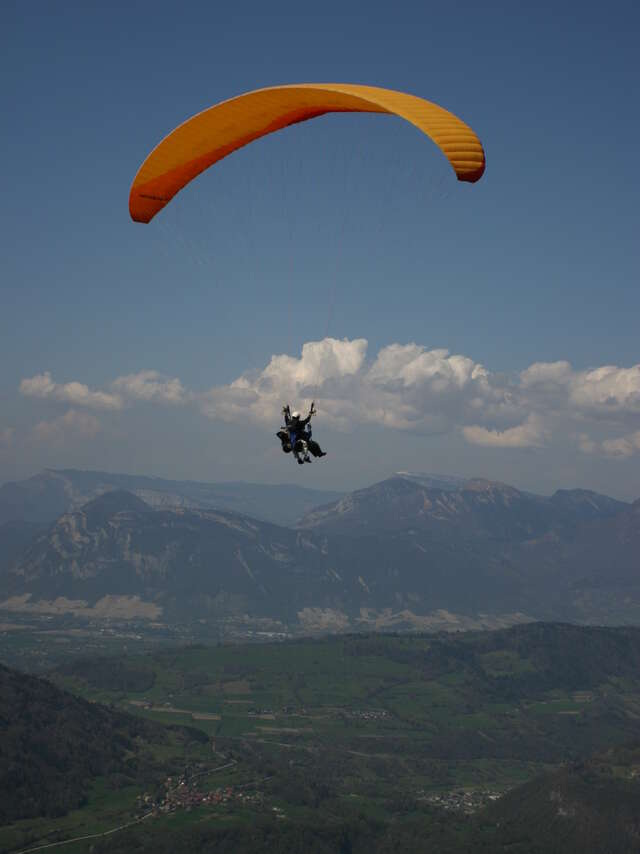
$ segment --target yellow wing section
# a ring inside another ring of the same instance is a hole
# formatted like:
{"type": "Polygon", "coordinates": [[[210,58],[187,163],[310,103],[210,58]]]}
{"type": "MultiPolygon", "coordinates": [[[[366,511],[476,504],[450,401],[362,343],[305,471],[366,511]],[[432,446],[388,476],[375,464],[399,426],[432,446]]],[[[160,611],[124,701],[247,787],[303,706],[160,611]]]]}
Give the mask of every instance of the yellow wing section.
{"type": "Polygon", "coordinates": [[[414,125],[434,141],[448,159],[460,181],[476,182],[485,170],[485,156],[480,140],[470,127],[452,113],[433,103],[413,95],[377,87],[348,84],[299,84],[273,87],[252,91],[215,105],[186,120],[159,143],[142,164],[133,182],[130,193],[129,207],[132,220],[147,223],[188,183],[203,171],[232,152],[263,136],[298,122],[305,121],[330,112],[371,112],[397,115],[414,125]]]}

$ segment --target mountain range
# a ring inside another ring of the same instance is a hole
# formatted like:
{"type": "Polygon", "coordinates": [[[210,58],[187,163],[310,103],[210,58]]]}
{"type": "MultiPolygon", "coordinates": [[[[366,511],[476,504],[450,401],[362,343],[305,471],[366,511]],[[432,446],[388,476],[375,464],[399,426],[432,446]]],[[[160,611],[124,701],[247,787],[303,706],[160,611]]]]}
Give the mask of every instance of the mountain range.
{"type": "Polygon", "coordinates": [[[301,514],[320,504],[339,499],[343,493],[305,488],[291,484],[276,485],[245,483],[206,483],[194,481],[178,481],[146,476],[89,471],[49,469],[23,481],[5,483],[0,486],[0,525],[7,522],[23,521],[39,524],[50,524],[63,513],[76,510],[91,500],[109,491],[124,490],[134,493],[153,508],[192,508],[227,510],[282,525],[293,525],[301,514]]]}
{"type": "MultiPolygon", "coordinates": [[[[78,617],[143,618],[158,622],[203,621],[229,622],[276,631],[351,630],[365,628],[464,628],[501,625],[532,619],[558,619],[609,624],[635,622],[640,618],[640,501],[630,504],[585,490],[560,490],[550,497],[533,495],[500,483],[404,473],[303,512],[297,524],[282,526],[238,512],[202,506],[164,502],[157,497],[179,493],[156,490],[148,503],[149,492],[110,488],[78,507],[73,502],[51,525],[33,530],[27,518],[0,527],[0,608],[19,613],[71,613],[78,617]]],[[[213,496],[219,487],[187,484],[181,494],[213,496]]],[[[63,474],[63,487],[75,483],[73,495],[80,495],[81,473],[63,474]]],[[[100,474],[86,473],[86,484],[104,483],[100,474]]],[[[45,474],[54,489],[60,488],[60,476],[45,474]]],[[[40,511],[31,503],[31,520],[40,511]]]]}

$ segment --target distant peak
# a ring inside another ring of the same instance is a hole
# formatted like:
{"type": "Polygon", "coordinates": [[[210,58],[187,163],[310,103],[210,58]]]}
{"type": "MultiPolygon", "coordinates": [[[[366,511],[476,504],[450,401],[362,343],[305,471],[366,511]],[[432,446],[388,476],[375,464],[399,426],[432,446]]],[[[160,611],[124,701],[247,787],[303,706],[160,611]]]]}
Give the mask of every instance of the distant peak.
{"type": "Polygon", "coordinates": [[[456,491],[462,487],[467,482],[467,478],[451,475],[401,471],[393,473],[391,479],[400,478],[430,489],[439,489],[447,491],[456,491]]]}
{"type": "Polygon", "coordinates": [[[152,508],[144,501],[129,491],[117,489],[108,491],[86,503],[80,510],[87,515],[91,515],[102,514],[110,516],[122,512],[151,512],[152,508]]]}
{"type": "Polygon", "coordinates": [[[608,509],[613,511],[620,510],[626,506],[628,506],[628,502],[624,502],[596,492],[591,490],[579,488],[572,489],[559,489],[552,495],[551,499],[556,505],[573,506],[579,506],[599,511],[608,509]]]}
{"type": "Polygon", "coordinates": [[[479,492],[486,491],[493,491],[508,492],[512,494],[516,494],[520,492],[514,487],[497,481],[493,481],[483,478],[474,478],[465,482],[462,488],[466,491],[475,491],[479,492]]]}

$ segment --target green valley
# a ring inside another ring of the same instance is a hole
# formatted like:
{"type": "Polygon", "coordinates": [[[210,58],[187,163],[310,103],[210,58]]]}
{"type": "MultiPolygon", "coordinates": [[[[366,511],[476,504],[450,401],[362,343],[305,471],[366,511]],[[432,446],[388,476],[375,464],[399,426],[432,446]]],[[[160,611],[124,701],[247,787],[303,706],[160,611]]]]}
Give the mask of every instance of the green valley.
{"type": "MultiPolygon", "coordinates": [[[[636,779],[637,750],[627,750],[640,736],[640,630],[585,627],[562,624],[528,624],[501,631],[452,635],[360,635],[264,644],[173,647],[146,654],[69,660],[49,676],[59,687],[150,727],[166,726],[184,741],[179,751],[166,747],[163,771],[142,779],[111,779],[110,815],[114,826],[137,820],[137,824],[106,837],[73,843],[73,851],[205,850],[215,837],[216,850],[409,851],[438,837],[438,850],[456,852],[490,850],[504,827],[516,826],[502,815],[511,803],[534,840],[535,822],[523,807],[540,801],[539,789],[605,751],[617,751],[622,760],[599,763],[598,787],[624,785],[634,805],[640,797],[640,783],[636,779]]],[[[37,820],[42,839],[71,838],[71,824],[84,814],[85,825],[105,828],[104,802],[92,795],[80,809],[64,817],[37,820]]],[[[10,844],[21,825],[7,825],[0,836],[8,851],[20,849],[10,844]]],[[[621,839],[629,827],[621,817],[621,839]]]]}

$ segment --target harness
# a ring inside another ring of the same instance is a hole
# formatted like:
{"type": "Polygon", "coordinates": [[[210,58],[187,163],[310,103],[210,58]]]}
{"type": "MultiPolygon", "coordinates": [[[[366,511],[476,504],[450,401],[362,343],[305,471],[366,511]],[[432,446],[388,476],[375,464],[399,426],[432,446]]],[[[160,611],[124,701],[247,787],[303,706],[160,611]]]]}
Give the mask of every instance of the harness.
{"type": "Polygon", "coordinates": [[[288,427],[287,430],[292,447],[294,447],[296,442],[300,439],[303,440],[308,440],[312,434],[310,425],[304,425],[306,426],[296,428],[288,427]]]}

